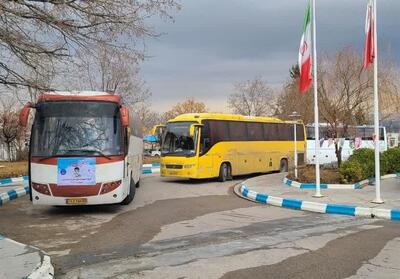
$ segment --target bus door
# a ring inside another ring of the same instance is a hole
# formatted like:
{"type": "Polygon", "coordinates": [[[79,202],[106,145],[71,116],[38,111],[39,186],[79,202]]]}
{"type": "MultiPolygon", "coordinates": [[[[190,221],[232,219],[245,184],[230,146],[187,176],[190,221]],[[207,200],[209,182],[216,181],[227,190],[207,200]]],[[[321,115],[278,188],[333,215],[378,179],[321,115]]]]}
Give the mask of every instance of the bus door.
{"type": "Polygon", "coordinates": [[[205,122],[201,128],[200,126],[200,135],[198,143],[199,148],[198,165],[198,175],[201,177],[209,177],[213,176],[213,156],[211,146],[212,148],[212,143],[209,128],[208,122],[205,122]]]}

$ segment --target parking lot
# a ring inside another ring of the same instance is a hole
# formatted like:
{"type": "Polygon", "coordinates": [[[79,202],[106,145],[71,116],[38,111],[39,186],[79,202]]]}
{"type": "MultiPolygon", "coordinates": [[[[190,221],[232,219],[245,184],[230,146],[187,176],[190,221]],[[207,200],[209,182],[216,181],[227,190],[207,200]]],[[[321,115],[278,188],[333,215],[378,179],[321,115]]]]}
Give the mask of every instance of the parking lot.
{"type": "MultiPolygon", "coordinates": [[[[361,218],[317,214],[261,205],[237,197],[233,192],[233,186],[248,177],[222,183],[211,181],[198,182],[161,178],[157,175],[150,175],[143,178],[133,203],[128,206],[112,205],[108,206],[64,207],[32,206],[27,196],[9,203],[1,208],[0,227],[2,234],[17,241],[38,247],[49,254],[55,267],[55,278],[221,278],[244,278],[248,276],[254,278],[320,278],[323,273],[326,278],[345,278],[362,271],[363,266],[381,254],[395,253],[400,243],[399,223],[361,218]],[[309,273],[310,267],[314,267],[313,274],[309,273]]],[[[393,268],[380,268],[389,275],[393,268]]],[[[395,262],[399,257],[391,257],[395,262]]]]}

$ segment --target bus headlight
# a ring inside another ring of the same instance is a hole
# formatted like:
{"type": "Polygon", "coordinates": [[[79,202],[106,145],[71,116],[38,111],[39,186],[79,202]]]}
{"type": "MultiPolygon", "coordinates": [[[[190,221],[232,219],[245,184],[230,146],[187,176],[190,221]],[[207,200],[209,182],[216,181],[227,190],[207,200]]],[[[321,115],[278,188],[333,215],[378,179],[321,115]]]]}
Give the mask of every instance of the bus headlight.
{"type": "Polygon", "coordinates": [[[41,184],[32,182],[32,188],[36,191],[42,194],[49,195],[50,197],[50,192],[49,188],[47,184],[41,184]]]}

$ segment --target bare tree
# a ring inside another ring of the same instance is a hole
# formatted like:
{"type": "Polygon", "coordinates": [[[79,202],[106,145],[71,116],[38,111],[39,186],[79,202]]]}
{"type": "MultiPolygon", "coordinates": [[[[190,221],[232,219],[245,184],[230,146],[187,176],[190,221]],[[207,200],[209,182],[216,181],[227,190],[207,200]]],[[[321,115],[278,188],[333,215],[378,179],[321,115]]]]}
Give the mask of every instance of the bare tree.
{"type": "MultiPolygon", "coordinates": [[[[328,128],[330,137],[338,139],[349,135],[351,126],[358,124],[366,124],[371,106],[370,98],[372,82],[371,75],[362,71],[362,60],[360,55],[350,48],[346,48],[339,51],[333,56],[327,56],[323,59],[319,68],[319,86],[318,90],[319,104],[319,110],[324,122],[328,123],[328,128]]],[[[339,140],[335,140],[335,151],[339,167],[342,161],[341,155],[342,153],[342,147],[339,140]]]]}
{"type": "Polygon", "coordinates": [[[141,120],[143,128],[143,132],[146,134],[150,133],[152,129],[155,125],[164,124],[165,122],[164,116],[160,113],[151,110],[150,105],[146,103],[144,103],[135,107],[135,112],[141,120]]]}
{"type": "Polygon", "coordinates": [[[13,158],[12,153],[12,147],[16,140],[17,140],[22,136],[21,129],[23,129],[19,126],[18,119],[19,114],[14,108],[13,104],[9,102],[2,101],[2,110],[0,113],[0,138],[5,144],[7,148],[8,158],[10,162],[13,158]]]}
{"type": "Polygon", "coordinates": [[[232,110],[235,113],[251,116],[257,116],[269,114],[271,113],[272,105],[272,91],[265,81],[258,77],[251,80],[249,80],[235,84],[234,86],[236,93],[231,94],[228,98],[228,105],[232,110]]]}
{"type": "MultiPolygon", "coordinates": [[[[329,137],[335,139],[335,151],[339,167],[342,161],[342,147],[339,139],[345,137],[356,137],[356,131],[350,127],[357,125],[364,125],[369,123],[371,119],[373,102],[372,85],[373,77],[370,71],[367,72],[362,70],[362,60],[361,55],[349,47],[337,51],[336,55],[329,55],[321,56],[318,71],[319,84],[318,93],[320,120],[327,124],[327,132],[329,137]]],[[[277,100],[276,115],[282,118],[286,118],[294,111],[300,112],[304,123],[313,123],[314,116],[313,109],[313,95],[308,93],[303,95],[298,91],[298,66],[293,66],[290,71],[290,78],[283,88],[282,92],[277,100]]],[[[381,116],[386,117],[396,112],[400,111],[400,101],[398,88],[399,76],[398,70],[390,64],[382,63],[380,66],[379,87],[381,110],[381,116]]]]}
{"type": "Polygon", "coordinates": [[[140,53],[136,46],[146,37],[156,35],[152,28],[145,23],[145,19],[156,14],[164,18],[170,18],[168,13],[171,9],[180,8],[175,0],[145,0],[141,1],[119,0],[64,1],[56,0],[22,0],[20,1],[0,1],[0,84],[11,86],[41,87],[25,74],[32,70],[40,76],[45,76],[48,71],[49,65],[53,65],[55,60],[67,62],[69,57],[75,54],[77,50],[84,48],[89,50],[99,43],[103,43],[114,49],[121,49],[136,53],[140,53]]]}
{"type": "Polygon", "coordinates": [[[129,53],[123,50],[117,50],[110,48],[104,44],[98,44],[95,51],[83,51],[78,54],[79,61],[78,68],[80,88],[90,88],[93,90],[103,91],[111,93],[117,93],[122,96],[124,102],[133,108],[137,105],[146,101],[151,96],[150,92],[145,83],[140,76],[138,64],[139,56],[129,53]]]}
{"type": "Polygon", "coordinates": [[[199,102],[197,101],[193,98],[189,98],[184,101],[185,102],[179,103],[178,103],[172,107],[172,109],[168,111],[164,114],[164,118],[166,121],[175,117],[181,114],[190,113],[203,113],[208,111],[206,110],[208,110],[206,106],[203,102],[199,102]]]}
{"type": "Polygon", "coordinates": [[[400,74],[399,70],[396,65],[394,65],[392,61],[386,60],[381,62],[379,72],[379,91],[380,113],[380,120],[384,120],[390,118],[394,115],[398,115],[400,112],[400,74]]]}
{"type": "Polygon", "coordinates": [[[289,119],[289,115],[290,115],[294,112],[298,112],[301,118],[304,123],[312,123],[314,118],[313,107],[313,95],[308,93],[302,95],[299,90],[299,69],[297,65],[291,67],[290,72],[290,77],[283,86],[280,94],[277,98],[276,102],[275,113],[276,116],[282,119],[289,119]]]}

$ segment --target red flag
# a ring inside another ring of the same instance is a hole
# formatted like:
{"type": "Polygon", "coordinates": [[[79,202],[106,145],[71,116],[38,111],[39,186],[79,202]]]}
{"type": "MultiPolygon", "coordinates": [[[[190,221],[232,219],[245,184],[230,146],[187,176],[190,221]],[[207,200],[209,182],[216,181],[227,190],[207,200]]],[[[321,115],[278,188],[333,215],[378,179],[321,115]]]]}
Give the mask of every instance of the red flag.
{"type": "Polygon", "coordinates": [[[312,78],[311,74],[312,70],[311,45],[311,2],[309,1],[305,15],[303,31],[299,51],[299,60],[298,64],[300,69],[300,81],[299,88],[301,93],[304,93],[308,91],[312,84],[312,78]]]}
{"type": "Polygon", "coordinates": [[[374,63],[375,54],[374,43],[375,38],[374,31],[374,20],[375,20],[373,16],[373,5],[371,0],[368,2],[366,15],[365,32],[366,37],[365,41],[364,58],[364,64],[362,68],[367,69],[369,65],[370,64],[374,63]]]}

